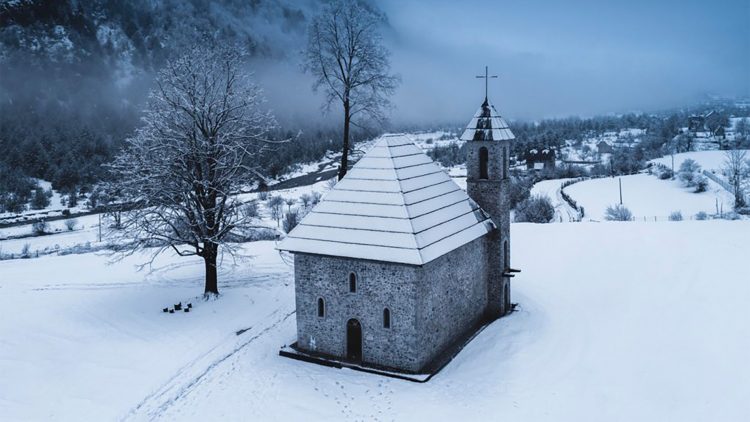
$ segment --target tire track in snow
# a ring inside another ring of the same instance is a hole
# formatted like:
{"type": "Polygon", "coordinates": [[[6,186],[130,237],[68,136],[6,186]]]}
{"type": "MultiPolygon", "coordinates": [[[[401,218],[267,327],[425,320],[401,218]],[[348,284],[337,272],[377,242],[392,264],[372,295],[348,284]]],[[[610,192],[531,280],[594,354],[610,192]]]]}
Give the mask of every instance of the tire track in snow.
{"type": "MultiPolygon", "coordinates": [[[[123,421],[137,419],[144,417],[149,420],[153,420],[186,395],[201,381],[221,364],[252,343],[256,340],[277,327],[297,312],[291,311],[286,313],[248,339],[234,346],[230,351],[211,361],[199,373],[195,374],[195,367],[205,360],[218,353],[217,349],[221,348],[227,344],[222,343],[208,350],[181,368],[165,383],[155,391],[147,396],[121,419],[123,421]],[[181,381],[187,377],[188,381],[181,381]]],[[[268,316],[270,317],[276,315],[282,310],[278,308],[268,316]]]]}

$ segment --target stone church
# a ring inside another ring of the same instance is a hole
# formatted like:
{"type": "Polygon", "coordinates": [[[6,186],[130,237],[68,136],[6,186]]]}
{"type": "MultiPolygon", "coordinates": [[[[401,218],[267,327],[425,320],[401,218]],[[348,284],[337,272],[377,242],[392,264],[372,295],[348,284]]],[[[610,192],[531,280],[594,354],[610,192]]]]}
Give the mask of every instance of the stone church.
{"type": "Polygon", "coordinates": [[[467,191],[462,190],[448,175],[404,134],[383,135],[373,146],[279,245],[279,249],[294,253],[297,336],[294,348],[302,353],[412,373],[428,370],[439,359],[454,350],[484,323],[506,314],[510,309],[508,168],[510,143],[515,137],[506,123],[486,98],[461,137],[467,144],[467,191]]]}

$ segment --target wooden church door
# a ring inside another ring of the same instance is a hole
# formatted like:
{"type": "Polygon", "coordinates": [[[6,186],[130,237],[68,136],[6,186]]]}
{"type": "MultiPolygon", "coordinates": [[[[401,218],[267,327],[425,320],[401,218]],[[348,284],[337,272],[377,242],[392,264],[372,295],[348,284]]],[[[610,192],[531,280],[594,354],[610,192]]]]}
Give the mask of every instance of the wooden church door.
{"type": "Polygon", "coordinates": [[[361,325],[359,321],[355,319],[350,319],[347,323],[347,359],[354,361],[362,361],[362,336],[361,325]]]}

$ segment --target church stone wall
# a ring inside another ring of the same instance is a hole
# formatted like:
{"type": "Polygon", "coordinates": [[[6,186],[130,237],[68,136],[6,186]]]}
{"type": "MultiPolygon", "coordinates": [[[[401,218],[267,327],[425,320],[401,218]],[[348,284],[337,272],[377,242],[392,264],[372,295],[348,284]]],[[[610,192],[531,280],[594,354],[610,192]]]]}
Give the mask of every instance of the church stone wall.
{"type": "Polygon", "coordinates": [[[346,354],[347,321],[353,318],[360,322],[362,329],[362,362],[411,371],[418,371],[420,363],[416,329],[416,288],[420,267],[408,265],[297,253],[295,257],[296,308],[298,347],[305,350],[344,358],[346,354]],[[319,318],[317,312],[317,301],[320,296],[325,300],[326,308],[325,317],[319,318]],[[349,272],[357,274],[357,292],[349,293],[349,272]],[[391,328],[383,328],[383,310],[387,307],[391,310],[391,328]]]}
{"type": "Polygon", "coordinates": [[[425,265],[420,271],[417,288],[417,328],[420,357],[420,367],[428,364],[450,345],[474,328],[484,318],[487,305],[488,296],[486,267],[487,237],[483,236],[425,265]]]}
{"type": "Polygon", "coordinates": [[[467,145],[467,194],[484,210],[489,214],[499,230],[488,236],[487,256],[488,278],[488,291],[489,299],[488,314],[492,317],[500,317],[508,311],[505,307],[504,286],[511,282],[501,275],[510,264],[505,262],[504,243],[508,241],[508,248],[510,252],[510,203],[509,192],[510,178],[504,178],[503,166],[509,166],[508,157],[509,141],[469,141],[467,145]],[[479,179],[479,151],[480,147],[487,147],[489,152],[488,173],[488,179],[479,179]]]}

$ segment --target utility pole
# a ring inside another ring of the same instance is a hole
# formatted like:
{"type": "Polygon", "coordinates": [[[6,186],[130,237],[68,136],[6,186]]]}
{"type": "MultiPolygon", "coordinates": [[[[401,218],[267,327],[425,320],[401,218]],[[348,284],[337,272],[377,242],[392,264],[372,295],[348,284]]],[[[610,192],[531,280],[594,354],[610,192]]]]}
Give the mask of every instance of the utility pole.
{"type": "Polygon", "coordinates": [[[101,226],[102,224],[101,213],[98,214],[99,225],[98,229],[99,235],[98,234],[99,242],[103,241],[102,240],[102,230],[101,226]]]}
{"type": "Polygon", "coordinates": [[[622,194],[622,187],[621,178],[622,177],[618,178],[619,184],[619,189],[620,201],[620,205],[624,204],[623,203],[622,194]]]}

